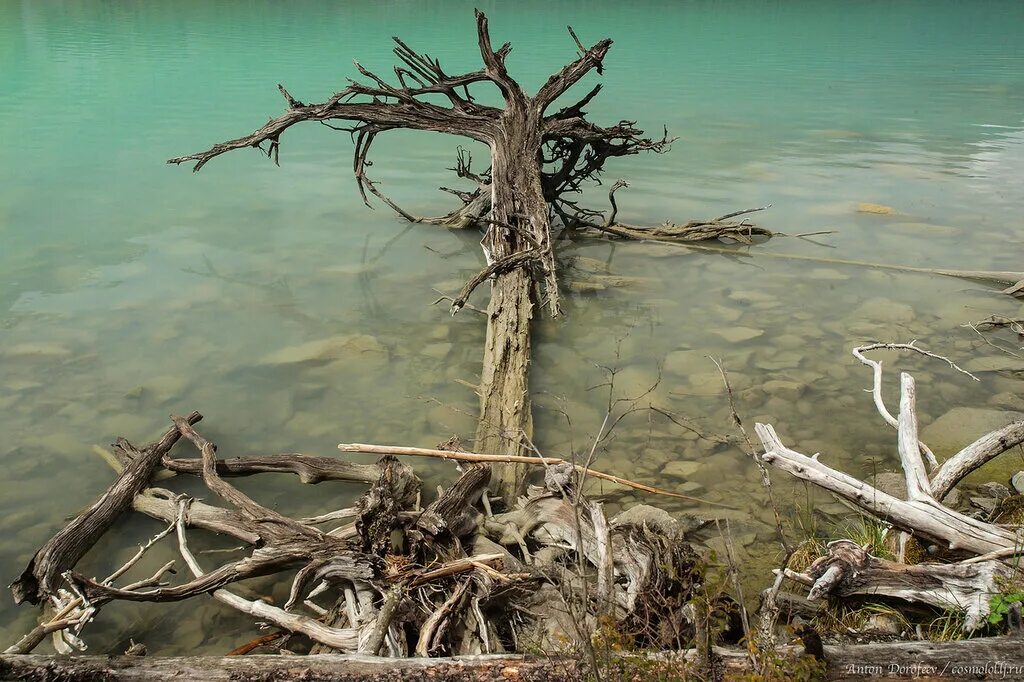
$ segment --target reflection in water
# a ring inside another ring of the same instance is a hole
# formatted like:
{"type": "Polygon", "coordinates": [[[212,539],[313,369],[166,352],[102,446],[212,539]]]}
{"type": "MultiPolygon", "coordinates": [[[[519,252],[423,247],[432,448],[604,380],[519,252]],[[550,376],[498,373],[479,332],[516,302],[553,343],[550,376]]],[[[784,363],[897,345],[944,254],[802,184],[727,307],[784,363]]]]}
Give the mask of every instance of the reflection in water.
{"type": "MultiPolygon", "coordinates": [[[[390,34],[426,47],[453,70],[477,68],[470,3],[279,3],[61,4],[21,2],[0,4],[0,130],[10,170],[0,186],[0,458],[4,466],[0,564],[11,578],[64,517],[90,502],[112,476],[91,448],[122,434],[141,442],[163,430],[168,412],[204,411],[205,431],[225,455],[287,451],[330,454],[340,440],[432,446],[453,433],[471,434],[483,327],[471,310],[450,319],[433,290],[452,293],[483,264],[475,234],[400,224],[387,209],[366,210],[349,178],[348,138],[314,127],[289,132],[278,169],[256,154],[220,159],[196,177],[162,160],[257,126],[282,106],[273,84],[283,81],[297,97],[317,98],[342,84],[352,57],[384,73],[390,34]]],[[[646,402],[696,426],[687,431],[660,412],[642,410],[621,421],[598,455],[600,469],[743,508],[733,525],[753,582],[762,579],[775,551],[756,470],[734,444],[696,434],[730,434],[728,406],[711,355],[725,360],[746,422],[771,421],[785,440],[859,476],[896,465],[893,437],[871,409],[868,374],[847,352],[857,341],[913,339],[958,360],[989,353],[962,323],[994,313],[1020,317],[1020,304],[979,285],[935,277],[757,258],[766,251],[975,269],[1019,270],[1024,160],[1024,59],[1016,48],[1024,4],[992,2],[982,14],[958,2],[877,2],[799,7],[752,1],[732,3],[690,2],[644,12],[616,3],[540,3],[487,7],[496,36],[515,44],[509,65],[533,87],[573,52],[562,27],[570,22],[583,38],[615,37],[594,120],[633,117],[651,131],[664,123],[681,138],[670,155],[630,158],[610,169],[633,185],[619,195],[622,217],[632,222],[678,221],[771,202],[763,224],[786,233],[837,230],[820,244],[784,238],[724,255],[658,244],[562,243],[571,278],[615,274],[627,287],[582,286],[567,296],[565,319],[539,320],[533,377],[538,447],[559,456],[588,448],[605,415],[604,366],[616,366],[616,391],[635,396],[663,377],[646,402]],[[891,216],[856,213],[860,201],[889,205],[891,216]]],[[[111,605],[88,634],[94,651],[113,650],[131,635],[157,653],[225,652],[254,627],[208,600],[177,606],[111,605]]],[[[444,213],[455,139],[403,133],[376,145],[374,172],[397,201],[424,214],[444,213]]],[[[986,411],[1011,406],[1022,385],[1012,371],[986,370],[979,385],[915,358],[885,357],[888,377],[904,366],[917,376],[923,425],[959,405],[986,411]]],[[[242,481],[244,488],[281,511],[303,514],[344,506],[359,490],[328,483],[310,487],[273,477],[242,481]]],[[[99,574],[122,561],[155,524],[132,518],[119,525],[82,569],[99,574]]],[[[35,613],[4,604],[3,639],[12,640],[29,626],[35,613]]],[[[788,508],[807,507],[807,491],[776,476],[788,508]]],[[[446,464],[416,462],[434,484],[453,474],[446,464]]],[[[633,492],[608,490],[612,505],[638,499],[633,492]]],[[[282,599],[281,587],[255,581],[251,588],[282,599]]],[[[155,564],[175,557],[170,545],[147,559],[155,564]]],[[[220,547],[216,538],[196,539],[197,549],[220,547]]],[[[199,490],[193,481],[174,480],[181,490],[199,490]]],[[[603,187],[586,199],[603,204],[603,187]]]]}

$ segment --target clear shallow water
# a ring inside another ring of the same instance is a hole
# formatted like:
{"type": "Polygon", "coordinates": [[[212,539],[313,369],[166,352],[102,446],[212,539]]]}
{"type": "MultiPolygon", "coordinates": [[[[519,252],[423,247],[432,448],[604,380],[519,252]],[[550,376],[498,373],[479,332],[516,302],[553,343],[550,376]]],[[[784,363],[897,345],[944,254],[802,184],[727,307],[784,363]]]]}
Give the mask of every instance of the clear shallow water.
{"type": "MultiPolygon", "coordinates": [[[[64,518],[90,502],[112,477],[91,447],[123,434],[139,443],[161,432],[169,412],[204,411],[204,431],[227,455],[291,450],[330,455],[340,440],[432,445],[454,432],[471,436],[476,401],[457,380],[475,381],[483,327],[469,310],[450,319],[430,288],[453,291],[483,262],[474,235],[400,224],[386,208],[367,210],[354,190],[348,137],[315,126],[289,131],[278,168],[252,151],[217,159],[197,177],[162,160],[247,132],[283,108],[274,84],[282,81],[298,99],[320,101],[356,73],[350,59],[387,73],[393,33],[440,58],[450,72],[477,69],[471,3],[7,3],[0,4],[0,358],[1,568],[11,579],[64,518]],[[348,334],[362,352],[330,361],[282,365],[274,354],[303,343],[348,334]]],[[[784,233],[837,230],[817,244],[782,237],[753,250],[974,269],[1020,270],[1024,171],[1024,7],[1016,2],[929,2],[856,3],[653,3],[637,9],[614,3],[526,3],[486,5],[495,40],[514,42],[509,69],[532,89],[574,55],[563,25],[571,23],[585,42],[614,37],[601,96],[589,109],[598,122],[630,117],[652,132],[664,124],[680,138],[669,155],[627,158],[607,169],[633,186],[620,194],[621,218],[637,223],[705,217],[772,202],[759,221],[784,233]],[[892,205],[895,216],[857,214],[858,201],[892,205]]],[[[565,245],[562,253],[598,260],[634,285],[569,298],[565,320],[540,322],[534,374],[538,446],[556,454],[586,446],[605,414],[602,365],[617,365],[619,395],[635,395],[663,376],[649,402],[697,420],[709,431],[728,431],[728,410],[709,354],[726,360],[745,421],[770,420],[786,440],[856,474],[896,465],[894,439],[871,409],[868,374],[847,353],[858,340],[918,340],[958,359],[991,354],[962,323],[992,314],[1021,315],[1021,305],[981,285],[950,279],[780,260],[721,256],[667,246],[592,242],[565,245]],[[753,339],[732,338],[736,327],[750,328],[753,339]]],[[[743,507],[735,526],[753,567],[772,562],[771,531],[753,467],[739,450],[704,445],[660,417],[636,414],[620,423],[597,465],[607,471],[743,507]],[[694,462],[687,484],[662,470],[674,461],[694,462]]],[[[222,652],[245,640],[254,627],[209,600],[175,606],[111,605],[86,634],[94,652],[116,649],[131,635],[157,653],[222,652]]],[[[382,138],[374,149],[374,174],[400,203],[423,214],[444,213],[456,139],[409,133],[382,138]]],[[[886,363],[916,371],[924,424],[960,405],[990,409],[992,396],[1022,391],[1012,372],[984,372],[978,384],[911,357],[886,363]]],[[[342,507],[359,491],[343,485],[300,486],[293,479],[268,477],[240,482],[260,499],[292,514],[342,507]]],[[[158,526],[145,518],[121,523],[83,568],[98,574],[121,563],[158,526]]],[[[31,626],[36,612],[1,601],[0,635],[11,642],[31,626]]],[[[776,475],[786,507],[805,506],[807,492],[776,475]]],[[[432,484],[453,472],[422,464],[432,484]]],[[[174,556],[170,544],[147,559],[154,565],[174,556]]],[[[174,481],[183,490],[200,490],[194,481],[174,481]]]]}

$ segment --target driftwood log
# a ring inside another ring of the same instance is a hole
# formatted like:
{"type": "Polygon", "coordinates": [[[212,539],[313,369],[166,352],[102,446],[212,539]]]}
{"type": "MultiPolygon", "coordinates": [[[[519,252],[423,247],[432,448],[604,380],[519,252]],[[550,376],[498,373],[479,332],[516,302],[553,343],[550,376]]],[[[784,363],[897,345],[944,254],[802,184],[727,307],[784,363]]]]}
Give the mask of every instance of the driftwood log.
{"type": "Polygon", "coordinates": [[[970,632],[982,626],[989,613],[991,597],[1003,590],[1012,573],[1009,567],[998,561],[945,564],[931,563],[908,565],[871,556],[866,549],[849,540],[840,540],[830,543],[826,554],[815,561],[806,571],[796,572],[786,569],[786,576],[809,587],[808,601],[831,597],[842,598],[852,597],[891,598],[931,605],[941,610],[952,609],[965,611],[965,628],[970,632]]]}
{"type": "MultiPolygon", "coordinates": [[[[0,655],[0,678],[42,682],[92,680],[135,682],[192,679],[239,682],[299,681],[306,682],[368,682],[404,680],[449,680],[453,682],[491,680],[498,682],[577,682],[588,678],[578,658],[554,656],[534,657],[503,654],[439,659],[379,658],[336,654],[306,657],[264,655],[258,656],[164,658],[84,656],[58,659],[34,655],[20,656],[0,655]]],[[[825,679],[1008,680],[1024,677],[1020,654],[1022,639],[1002,637],[946,642],[907,642],[877,643],[824,648],[825,679]]],[[[634,658],[644,664],[636,670],[652,670],[652,662],[664,662],[666,670],[682,680],[693,674],[696,653],[692,650],[634,658]]],[[[753,672],[751,661],[746,652],[717,648],[713,651],[722,664],[721,674],[727,679],[753,672]]],[[[779,647],[778,655],[795,658],[803,653],[798,647],[779,647]]]]}

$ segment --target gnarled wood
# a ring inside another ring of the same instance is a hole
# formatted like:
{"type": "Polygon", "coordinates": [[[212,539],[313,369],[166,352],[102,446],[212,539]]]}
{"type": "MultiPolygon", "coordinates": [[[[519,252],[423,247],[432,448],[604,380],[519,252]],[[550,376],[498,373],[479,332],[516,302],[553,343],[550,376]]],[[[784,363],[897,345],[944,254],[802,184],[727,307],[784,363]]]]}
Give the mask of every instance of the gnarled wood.
{"type": "Polygon", "coordinates": [[[886,560],[870,555],[866,549],[849,540],[838,540],[829,544],[827,554],[819,558],[803,573],[786,572],[788,576],[811,586],[808,599],[812,601],[827,597],[841,597],[860,596],[871,598],[885,597],[926,604],[942,609],[962,609],[966,612],[965,628],[970,632],[984,625],[989,612],[992,595],[1000,593],[1011,574],[1010,568],[995,560],[975,563],[942,564],[928,563],[909,565],[886,560]]]}
{"type": "MultiPolygon", "coordinates": [[[[131,460],[115,481],[99,499],[60,530],[37,551],[20,577],[12,583],[11,587],[16,603],[29,602],[35,604],[54,593],[59,584],[60,576],[72,568],[125,511],[129,510],[135,498],[148,484],[161,460],[181,436],[178,426],[170,428],[158,441],[138,451],[133,449],[131,460]]],[[[194,424],[203,418],[198,412],[192,412],[182,423],[194,424]]],[[[132,447],[125,441],[123,447],[132,447]]]]}
{"type": "MultiPolygon", "coordinates": [[[[584,108],[600,91],[599,85],[573,104],[549,114],[552,103],[594,69],[600,73],[612,41],[605,38],[586,49],[570,29],[579,51],[578,57],[549,78],[534,95],[527,94],[505,67],[510,44],[493,49],[487,17],[476,11],[477,41],[483,69],[459,75],[448,75],[438,61],[411,49],[397,37],[394,52],[403,64],[395,68],[398,85],[391,84],[356,63],[363,78],[319,104],[304,104],[279,85],[288,110],[253,133],[211,147],[205,151],[172,159],[168,163],[192,162],[195,171],[220,154],[247,147],[259,148],[277,162],[282,134],[297,123],[345,121],[354,140],[353,173],[365,202],[369,192],[408,221],[463,227],[476,224],[484,233],[481,243],[487,264],[452,302],[452,312],[459,310],[475,287],[490,279],[486,340],[478,391],[481,407],[476,436],[477,448],[493,453],[520,456],[528,455],[533,424],[528,379],[530,360],[530,326],[536,310],[545,306],[554,317],[561,311],[551,215],[559,216],[564,227],[575,229],[599,213],[582,209],[566,196],[579,192],[583,183],[597,180],[607,160],[617,157],[668,150],[671,139],[650,139],[629,120],[604,128],[587,120],[584,108]],[[446,133],[483,142],[490,150],[490,168],[482,173],[471,171],[469,154],[461,149],[454,172],[475,184],[473,191],[447,190],[461,199],[464,206],[438,218],[417,217],[396,204],[367,176],[369,151],[376,136],[398,128],[446,133]],[[502,108],[478,104],[469,93],[470,87],[488,81],[502,94],[502,108]],[[437,103],[437,94],[448,99],[447,106],[437,103]]],[[[496,466],[491,487],[510,506],[523,487],[526,468],[514,462],[496,466]]],[[[701,221],[682,226],[687,239],[716,237],[725,226],[718,221],[701,221]]],[[[747,224],[737,225],[737,239],[756,230],[747,224]]],[[[660,228],[654,232],[667,238],[671,229],[660,228]]],[[[221,464],[226,474],[239,465],[221,464]]],[[[631,238],[648,238],[649,232],[631,238]]]]}

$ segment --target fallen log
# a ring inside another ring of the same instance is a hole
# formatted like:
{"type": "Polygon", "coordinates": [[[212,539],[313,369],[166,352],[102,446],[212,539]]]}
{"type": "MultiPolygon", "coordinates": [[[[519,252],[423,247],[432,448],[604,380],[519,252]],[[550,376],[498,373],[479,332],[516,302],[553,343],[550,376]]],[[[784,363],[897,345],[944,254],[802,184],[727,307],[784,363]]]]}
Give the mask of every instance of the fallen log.
{"type": "MultiPolygon", "coordinates": [[[[307,657],[272,655],[213,657],[132,657],[82,656],[63,658],[35,655],[0,655],[0,678],[45,682],[54,680],[128,682],[197,679],[219,682],[317,681],[362,682],[435,679],[455,682],[485,680],[516,682],[579,682],[587,677],[578,657],[498,654],[449,658],[394,658],[327,654],[307,657]]],[[[923,679],[952,680],[963,679],[994,680],[1017,679],[1024,675],[1020,654],[1022,639],[1001,637],[946,642],[914,641],[824,647],[825,679],[923,679]]],[[[681,678],[693,665],[697,654],[693,649],[684,651],[616,657],[622,669],[639,672],[657,670],[659,665],[681,678]]],[[[749,652],[714,647],[714,654],[721,662],[725,679],[753,672],[749,652]]],[[[783,660],[795,660],[803,653],[799,647],[779,647],[774,653],[783,660]]]]}
{"type": "Polygon", "coordinates": [[[892,598],[931,605],[941,610],[964,610],[966,617],[964,628],[971,633],[983,625],[990,611],[992,595],[1001,593],[1013,573],[1009,567],[995,560],[981,562],[948,564],[930,563],[908,565],[871,556],[866,549],[849,540],[838,540],[829,544],[827,552],[803,572],[786,571],[786,576],[810,587],[808,598],[810,602],[829,597],[847,597],[892,598]]]}

